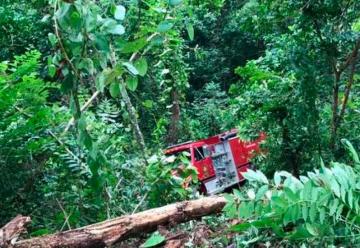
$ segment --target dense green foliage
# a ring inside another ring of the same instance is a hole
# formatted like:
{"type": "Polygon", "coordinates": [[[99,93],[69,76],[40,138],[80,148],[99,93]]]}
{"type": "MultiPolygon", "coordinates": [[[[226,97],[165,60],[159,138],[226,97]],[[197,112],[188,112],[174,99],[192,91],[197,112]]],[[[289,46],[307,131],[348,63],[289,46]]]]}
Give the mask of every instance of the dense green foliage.
{"type": "Polygon", "coordinates": [[[354,247],[359,245],[359,213],[360,209],[359,200],[359,172],[360,160],[352,145],[346,141],[354,157],[354,167],[340,163],[333,163],[327,168],[322,164],[320,168],[308,173],[298,179],[285,171],[275,172],[273,181],[269,181],[263,173],[250,170],[244,175],[254,187],[243,193],[238,191],[233,196],[229,196],[229,200],[225,210],[230,218],[242,218],[242,223],[236,225],[231,228],[235,232],[247,232],[240,242],[244,244],[254,243],[260,240],[269,242],[273,245],[278,242],[284,244],[307,244],[325,246],[332,244],[354,247]]]}
{"type": "MultiPolygon", "coordinates": [[[[243,219],[233,230],[237,233],[233,241],[240,246],[261,244],[298,245],[333,245],[354,246],[359,243],[359,163],[356,151],[360,148],[359,82],[360,16],[360,2],[355,0],[243,0],[149,0],[129,1],[107,0],[51,0],[11,1],[5,0],[0,2],[0,62],[0,216],[0,226],[17,214],[31,215],[33,220],[29,235],[34,236],[84,225],[180,200],[198,197],[196,173],[185,156],[165,157],[161,151],[168,145],[202,138],[237,127],[243,139],[253,139],[262,131],[268,135],[263,147],[264,153],[253,160],[259,170],[246,175],[252,186],[241,189],[231,196],[226,212],[228,217],[243,219]],[[172,173],[180,164],[182,168],[178,174],[172,173]],[[189,187],[184,187],[190,175],[192,179],[189,187]]],[[[156,232],[147,243],[165,241],[156,232]]],[[[217,246],[226,244],[218,241],[217,246]]]]}
{"type": "Polygon", "coordinates": [[[37,49],[46,54],[51,53],[48,49],[48,43],[45,37],[51,29],[51,25],[49,21],[47,0],[30,0],[32,1],[22,0],[15,1],[9,0],[2,0],[0,7],[0,23],[1,29],[0,44],[2,44],[2,48],[0,52],[0,60],[10,60],[15,55],[19,55],[30,49],[37,49]]]}

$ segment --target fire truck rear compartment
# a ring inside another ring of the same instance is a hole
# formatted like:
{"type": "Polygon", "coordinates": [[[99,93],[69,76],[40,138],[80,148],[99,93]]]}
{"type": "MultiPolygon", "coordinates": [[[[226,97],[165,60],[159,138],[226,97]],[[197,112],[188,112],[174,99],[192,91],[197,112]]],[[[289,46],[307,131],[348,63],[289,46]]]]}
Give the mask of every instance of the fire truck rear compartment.
{"type": "Polygon", "coordinates": [[[216,177],[211,180],[204,182],[207,194],[211,195],[222,191],[227,188],[240,182],[240,179],[237,167],[234,160],[233,155],[230,144],[229,140],[223,140],[221,143],[215,144],[212,150],[214,151],[211,156],[216,177]]]}

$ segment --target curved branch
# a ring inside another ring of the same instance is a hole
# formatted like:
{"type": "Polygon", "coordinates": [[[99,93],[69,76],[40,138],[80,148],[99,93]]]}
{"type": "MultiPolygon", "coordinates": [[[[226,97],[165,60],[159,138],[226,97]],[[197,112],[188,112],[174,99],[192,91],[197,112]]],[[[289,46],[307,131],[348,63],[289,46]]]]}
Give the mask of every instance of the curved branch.
{"type": "Polygon", "coordinates": [[[338,121],[337,125],[339,125],[341,121],[344,116],[346,108],[347,103],[349,98],[350,92],[354,81],[354,77],[356,66],[356,61],[355,59],[352,63],[351,67],[351,71],[349,76],[349,80],[347,84],[345,89],[344,98],[341,109],[340,113],[337,120],[338,121]]]}

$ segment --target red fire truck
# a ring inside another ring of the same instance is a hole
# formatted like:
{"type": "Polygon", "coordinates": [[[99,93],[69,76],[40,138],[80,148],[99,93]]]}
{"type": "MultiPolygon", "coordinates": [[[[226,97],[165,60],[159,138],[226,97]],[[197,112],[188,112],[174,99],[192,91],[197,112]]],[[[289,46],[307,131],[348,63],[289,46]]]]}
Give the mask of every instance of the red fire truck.
{"type": "Polygon", "coordinates": [[[165,152],[166,155],[175,155],[184,152],[190,154],[190,158],[191,164],[198,170],[198,177],[202,185],[201,191],[206,194],[211,195],[222,191],[227,188],[239,183],[245,180],[241,173],[246,171],[251,165],[250,160],[256,153],[260,152],[260,142],[265,139],[265,134],[261,133],[258,139],[250,142],[240,140],[237,136],[237,130],[235,129],[198,141],[192,141],[168,147],[165,152]]]}

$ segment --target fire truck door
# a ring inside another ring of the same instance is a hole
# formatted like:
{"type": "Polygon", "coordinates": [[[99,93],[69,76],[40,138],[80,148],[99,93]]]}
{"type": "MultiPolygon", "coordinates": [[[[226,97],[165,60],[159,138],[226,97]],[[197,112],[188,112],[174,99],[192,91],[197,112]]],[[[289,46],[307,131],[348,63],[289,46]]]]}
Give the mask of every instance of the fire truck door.
{"type": "Polygon", "coordinates": [[[212,160],[210,156],[205,156],[204,152],[202,147],[194,147],[193,150],[193,159],[192,164],[197,168],[199,180],[202,180],[213,177],[215,176],[215,172],[212,165],[212,160]]]}

